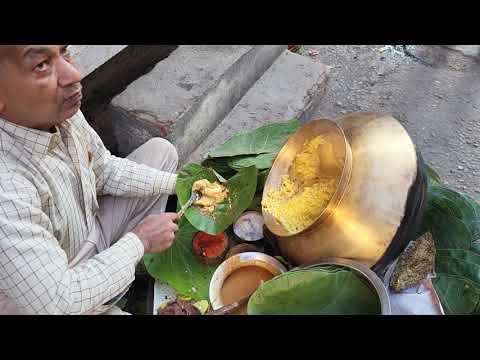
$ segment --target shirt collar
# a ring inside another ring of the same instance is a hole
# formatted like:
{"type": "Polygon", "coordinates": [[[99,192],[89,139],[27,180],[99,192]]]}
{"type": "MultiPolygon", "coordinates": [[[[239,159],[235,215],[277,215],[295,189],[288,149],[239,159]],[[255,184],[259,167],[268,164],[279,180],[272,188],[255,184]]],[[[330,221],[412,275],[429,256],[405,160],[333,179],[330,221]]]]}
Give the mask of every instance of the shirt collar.
{"type": "Polygon", "coordinates": [[[52,139],[60,135],[58,127],[56,127],[56,133],[51,133],[49,132],[26,127],[16,124],[0,118],[0,129],[8,134],[23,147],[33,154],[41,155],[45,155],[48,151],[51,145],[52,139]]]}

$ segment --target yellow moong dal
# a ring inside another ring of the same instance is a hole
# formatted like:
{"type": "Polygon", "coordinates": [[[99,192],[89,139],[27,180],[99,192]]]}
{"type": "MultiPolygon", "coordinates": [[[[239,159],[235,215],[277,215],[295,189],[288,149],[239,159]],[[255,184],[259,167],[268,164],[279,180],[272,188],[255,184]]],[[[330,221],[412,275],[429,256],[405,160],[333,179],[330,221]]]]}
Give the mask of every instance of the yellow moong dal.
{"type": "Polygon", "coordinates": [[[217,205],[225,201],[228,196],[228,189],[223,185],[217,182],[211,182],[206,179],[202,179],[194,182],[192,186],[192,190],[200,192],[201,196],[200,199],[197,200],[192,204],[199,207],[201,211],[206,212],[204,213],[212,214],[216,206],[217,205]]]}
{"type": "Polygon", "coordinates": [[[318,218],[332,196],[335,189],[335,177],[327,177],[321,173],[324,150],[332,151],[332,149],[322,136],[317,136],[305,144],[301,152],[297,154],[289,170],[289,174],[283,176],[281,185],[279,189],[269,189],[265,197],[262,201],[262,207],[284,226],[287,231],[291,233],[296,233],[308,227],[318,218]]]}

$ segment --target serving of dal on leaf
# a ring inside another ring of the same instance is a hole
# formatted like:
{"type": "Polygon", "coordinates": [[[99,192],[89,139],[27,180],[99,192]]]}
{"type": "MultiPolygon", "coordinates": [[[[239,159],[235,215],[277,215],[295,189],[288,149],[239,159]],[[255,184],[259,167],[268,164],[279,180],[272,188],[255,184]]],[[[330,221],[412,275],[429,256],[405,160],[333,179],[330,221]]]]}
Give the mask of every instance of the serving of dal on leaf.
{"type": "Polygon", "coordinates": [[[194,182],[192,187],[192,191],[198,191],[201,195],[200,199],[196,200],[193,204],[194,206],[198,206],[203,213],[212,214],[215,209],[216,205],[223,203],[227,199],[229,191],[225,186],[216,181],[212,182],[206,179],[202,179],[194,182]]]}

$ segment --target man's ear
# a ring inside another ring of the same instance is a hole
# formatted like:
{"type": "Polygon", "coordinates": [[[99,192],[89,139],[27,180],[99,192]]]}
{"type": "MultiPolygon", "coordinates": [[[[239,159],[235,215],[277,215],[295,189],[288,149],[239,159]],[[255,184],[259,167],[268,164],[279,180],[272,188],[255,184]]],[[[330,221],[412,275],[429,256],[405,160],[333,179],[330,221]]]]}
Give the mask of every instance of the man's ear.
{"type": "Polygon", "coordinates": [[[5,103],[0,97],[0,115],[2,114],[5,108],[5,103]]]}

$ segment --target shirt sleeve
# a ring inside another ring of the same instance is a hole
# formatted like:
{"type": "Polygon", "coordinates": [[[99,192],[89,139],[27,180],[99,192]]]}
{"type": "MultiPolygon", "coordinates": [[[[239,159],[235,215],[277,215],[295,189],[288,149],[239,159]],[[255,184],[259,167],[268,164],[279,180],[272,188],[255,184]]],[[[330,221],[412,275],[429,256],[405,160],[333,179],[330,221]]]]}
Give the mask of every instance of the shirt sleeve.
{"type": "Polygon", "coordinates": [[[22,313],[33,314],[80,314],[88,312],[105,303],[119,294],[134,281],[135,267],[144,254],[143,245],[135,234],[129,232],[108,249],[74,267],[69,268],[67,256],[52,233],[50,220],[41,209],[39,196],[32,184],[27,180],[19,176],[13,176],[9,179],[1,179],[0,184],[0,291],[14,301],[22,313]]]}
{"type": "Polygon", "coordinates": [[[93,168],[96,178],[96,189],[98,195],[107,195],[131,197],[147,197],[162,194],[166,194],[170,195],[175,193],[175,186],[177,178],[176,174],[158,170],[143,164],[139,164],[131,160],[114,156],[106,148],[98,135],[85,119],[80,111],[76,120],[79,121],[80,126],[86,133],[93,151],[93,168]]]}

